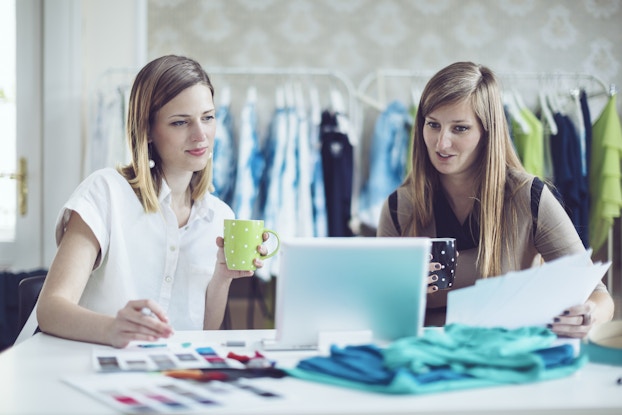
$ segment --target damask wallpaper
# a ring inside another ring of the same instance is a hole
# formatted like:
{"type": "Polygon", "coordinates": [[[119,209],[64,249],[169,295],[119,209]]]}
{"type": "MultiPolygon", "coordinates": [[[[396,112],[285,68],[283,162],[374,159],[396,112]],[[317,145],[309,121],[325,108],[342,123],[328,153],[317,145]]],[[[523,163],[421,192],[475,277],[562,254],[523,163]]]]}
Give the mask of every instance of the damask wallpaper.
{"type": "MultiPolygon", "coordinates": [[[[397,69],[414,71],[423,75],[413,78],[386,78],[381,103],[394,99],[409,100],[414,91],[420,91],[431,74],[454,61],[469,60],[487,65],[499,73],[586,73],[598,79],[587,83],[552,76],[548,79],[510,79],[504,81],[504,87],[518,88],[524,94],[527,105],[536,104],[536,92],[545,81],[559,88],[586,87],[597,95],[591,100],[593,117],[597,117],[606,100],[610,84],[622,86],[622,0],[295,0],[148,0],[148,54],[150,59],[169,53],[182,54],[198,59],[206,68],[222,67],[325,68],[343,73],[359,92],[364,82],[379,69],[397,69]]],[[[362,100],[355,100],[361,115],[357,121],[364,144],[378,109],[372,109],[362,100]]],[[[212,76],[218,92],[224,83],[238,85],[237,94],[243,94],[244,84],[212,76]]],[[[378,83],[372,81],[363,93],[374,98],[379,94],[378,83]]],[[[250,80],[259,86],[263,80],[255,77],[250,80]]],[[[274,102],[269,102],[264,109],[272,108],[274,102]]],[[[622,100],[618,99],[618,106],[622,109],[622,100]]],[[[260,115],[260,122],[268,117],[260,115]]]]}
{"type": "Polygon", "coordinates": [[[169,53],[186,54],[199,60],[207,67],[216,66],[313,67],[337,69],[344,72],[357,86],[366,74],[379,68],[395,68],[434,72],[453,61],[470,60],[487,65],[497,71],[584,72],[595,75],[607,83],[622,84],[622,0],[297,0],[149,0],[148,5],[148,46],[150,58],[169,53]]]}

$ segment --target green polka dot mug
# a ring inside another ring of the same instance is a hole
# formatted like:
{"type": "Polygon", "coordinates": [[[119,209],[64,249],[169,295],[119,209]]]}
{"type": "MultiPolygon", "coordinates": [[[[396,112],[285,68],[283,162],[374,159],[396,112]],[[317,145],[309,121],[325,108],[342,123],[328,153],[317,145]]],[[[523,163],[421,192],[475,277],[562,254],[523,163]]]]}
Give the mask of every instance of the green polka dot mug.
{"type": "Polygon", "coordinates": [[[224,224],[224,248],[227,267],[232,270],[255,270],[256,268],[253,263],[254,258],[258,258],[263,260],[271,257],[276,254],[280,246],[280,242],[278,234],[274,231],[269,229],[264,229],[264,220],[249,220],[227,219],[224,224]],[[276,247],[266,255],[261,255],[256,248],[263,243],[262,235],[266,231],[270,236],[268,240],[269,242],[273,236],[276,240],[276,247]]]}

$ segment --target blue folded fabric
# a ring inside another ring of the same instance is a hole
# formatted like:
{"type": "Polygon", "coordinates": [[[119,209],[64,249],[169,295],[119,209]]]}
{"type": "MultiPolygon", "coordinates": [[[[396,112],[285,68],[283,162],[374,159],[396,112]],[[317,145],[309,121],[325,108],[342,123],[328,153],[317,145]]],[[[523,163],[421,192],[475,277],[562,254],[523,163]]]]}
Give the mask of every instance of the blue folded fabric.
{"type": "Polygon", "coordinates": [[[587,360],[583,355],[575,358],[573,347],[567,344],[554,347],[549,347],[556,337],[550,330],[537,327],[532,327],[510,330],[495,328],[475,328],[459,325],[453,325],[441,330],[426,331],[423,336],[399,339],[384,349],[372,344],[359,346],[331,347],[330,356],[318,356],[300,361],[296,368],[287,370],[290,375],[304,379],[354,388],[393,394],[422,393],[506,384],[524,383],[567,376],[581,367],[587,360]]]}

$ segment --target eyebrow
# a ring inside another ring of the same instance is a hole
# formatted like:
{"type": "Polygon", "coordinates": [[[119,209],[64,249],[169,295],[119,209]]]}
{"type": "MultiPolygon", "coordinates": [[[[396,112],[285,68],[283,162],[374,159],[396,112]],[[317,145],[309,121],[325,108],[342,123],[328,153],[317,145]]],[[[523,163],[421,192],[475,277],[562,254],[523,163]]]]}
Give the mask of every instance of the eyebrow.
{"type": "MultiPolygon", "coordinates": [[[[166,118],[170,118],[179,117],[186,118],[190,116],[189,114],[179,113],[181,114],[172,114],[168,117],[166,118]]],[[[215,112],[215,108],[213,108],[203,112],[202,115],[213,113],[215,112]]]]}
{"type": "MultiPolygon", "coordinates": [[[[456,120],[451,120],[448,122],[455,123],[471,123],[474,121],[470,121],[466,119],[454,119],[456,120]]],[[[430,119],[436,121],[438,121],[438,119],[432,116],[429,115],[424,118],[426,119],[430,119]]]]}

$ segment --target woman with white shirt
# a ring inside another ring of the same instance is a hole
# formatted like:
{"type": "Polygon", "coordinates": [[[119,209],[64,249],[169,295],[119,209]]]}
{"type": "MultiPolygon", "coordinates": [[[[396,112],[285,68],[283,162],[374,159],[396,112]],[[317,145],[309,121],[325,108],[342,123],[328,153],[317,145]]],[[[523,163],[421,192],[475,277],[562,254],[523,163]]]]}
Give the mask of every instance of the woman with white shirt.
{"type": "MultiPolygon", "coordinates": [[[[235,217],[231,208],[212,194],[212,158],[216,125],[213,87],[207,74],[197,62],[189,58],[169,55],[151,61],[138,73],[130,94],[127,131],[132,161],[127,166],[97,170],[82,182],[61,210],[56,229],[58,250],[49,270],[38,304],[37,317],[41,331],[66,338],[123,347],[133,340],[150,341],[168,337],[176,330],[219,329],[222,322],[231,279],[253,275],[253,271],[231,271],[225,265],[222,236],[224,220],[235,217]]],[[[262,267],[262,260],[255,260],[255,266],[262,267]]]]}

